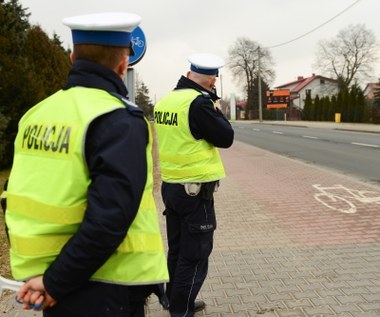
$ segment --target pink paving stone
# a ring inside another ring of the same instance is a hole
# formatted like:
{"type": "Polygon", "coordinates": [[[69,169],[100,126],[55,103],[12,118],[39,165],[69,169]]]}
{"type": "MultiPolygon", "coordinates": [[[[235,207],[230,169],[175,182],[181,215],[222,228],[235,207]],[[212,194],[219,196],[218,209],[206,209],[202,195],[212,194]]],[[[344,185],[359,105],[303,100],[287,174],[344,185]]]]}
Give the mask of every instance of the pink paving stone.
{"type": "MultiPolygon", "coordinates": [[[[247,208],[247,201],[259,207],[260,214],[271,219],[272,225],[293,243],[310,245],[317,244],[334,244],[368,242],[380,242],[379,224],[380,208],[380,187],[351,178],[330,170],[311,165],[291,159],[236,141],[230,149],[221,151],[223,161],[225,165],[227,176],[222,182],[223,197],[216,195],[216,201],[222,199],[225,210],[225,199],[231,199],[231,214],[239,216],[239,209],[247,208]],[[314,196],[321,192],[313,185],[319,184],[323,187],[330,187],[329,194],[339,196],[336,202],[324,194],[321,198],[324,203],[318,201],[314,196]],[[368,191],[365,198],[355,199],[345,189],[363,192],[368,191]],[[239,200],[244,202],[245,206],[240,204],[239,200]],[[327,208],[326,204],[332,206],[327,208]],[[355,213],[344,213],[347,211],[355,213]]],[[[249,221],[243,226],[249,229],[249,221]]],[[[242,215],[246,218],[246,212],[242,215]]]]}

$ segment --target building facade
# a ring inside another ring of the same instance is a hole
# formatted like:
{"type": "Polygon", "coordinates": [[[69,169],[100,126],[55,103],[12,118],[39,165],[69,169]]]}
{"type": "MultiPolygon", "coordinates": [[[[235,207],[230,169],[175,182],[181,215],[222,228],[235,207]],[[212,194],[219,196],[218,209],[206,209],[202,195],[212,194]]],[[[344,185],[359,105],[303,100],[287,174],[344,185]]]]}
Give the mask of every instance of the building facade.
{"type": "Polygon", "coordinates": [[[314,99],[317,94],[320,98],[327,96],[331,97],[338,93],[338,84],[337,80],[318,75],[312,74],[312,76],[304,78],[303,76],[299,76],[296,81],[294,81],[275,87],[277,89],[290,89],[290,98],[291,106],[300,109],[304,108],[305,99],[307,93],[311,93],[311,98],[314,99]]]}

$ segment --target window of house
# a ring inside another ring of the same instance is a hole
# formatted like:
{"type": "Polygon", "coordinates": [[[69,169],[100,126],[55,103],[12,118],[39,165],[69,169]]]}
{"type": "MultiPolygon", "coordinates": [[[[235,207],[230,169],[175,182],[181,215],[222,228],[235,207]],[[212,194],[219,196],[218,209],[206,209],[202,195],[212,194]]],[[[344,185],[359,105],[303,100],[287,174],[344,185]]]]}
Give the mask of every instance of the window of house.
{"type": "Polygon", "coordinates": [[[325,79],[320,79],[320,84],[325,84],[325,79]]]}

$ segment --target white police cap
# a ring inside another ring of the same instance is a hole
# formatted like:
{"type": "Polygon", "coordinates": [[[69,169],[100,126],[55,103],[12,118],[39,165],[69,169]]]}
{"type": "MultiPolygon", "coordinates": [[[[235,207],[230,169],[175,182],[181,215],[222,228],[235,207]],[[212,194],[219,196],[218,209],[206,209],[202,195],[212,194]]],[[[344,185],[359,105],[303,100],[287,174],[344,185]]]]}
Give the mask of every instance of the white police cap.
{"type": "Polygon", "coordinates": [[[141,17],[135,14],[123,12],[108,12],[104,13],[97,13],[64,18],[62,23],[72,29],[73,44],[93,44],[109,46],[132,47],[131,42],[131,34],[141,21],[141,17]]]}
{"type": "Polygon", "coordinates": [[[188,57],[188,60],[191,64],[190,70],[195,72],[208,75],[214,75],[218,76],[219,70],[219,68],[223,67],[225,64],[224,60],[220,57],[216,55],[207,53],[196,53],[198,54],[193,54],[188,57]]]}

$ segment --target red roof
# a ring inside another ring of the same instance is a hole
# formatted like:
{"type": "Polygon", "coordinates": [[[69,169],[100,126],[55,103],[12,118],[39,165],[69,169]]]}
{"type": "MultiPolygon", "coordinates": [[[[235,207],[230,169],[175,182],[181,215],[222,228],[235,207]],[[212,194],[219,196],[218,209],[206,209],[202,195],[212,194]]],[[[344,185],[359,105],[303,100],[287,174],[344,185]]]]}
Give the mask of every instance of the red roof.
{"type": "Polygon", "coordinates": [[[297,80],[292,82],[275,87],[276,88],[283,88],[288,87],[293,85],[297,85],[295,87],[291,89],[291,93],[298,93],[305,87],[310,83],[316,79],[320,78],[323,79],[330,81],[336,82],[336,80],[322,76],[313,74],[311,75],[313,76],[306,78],[299,76],[297,80]]]}

